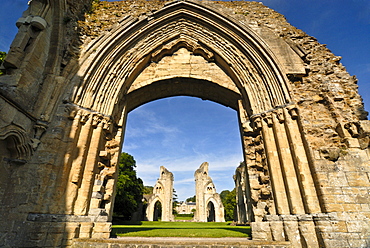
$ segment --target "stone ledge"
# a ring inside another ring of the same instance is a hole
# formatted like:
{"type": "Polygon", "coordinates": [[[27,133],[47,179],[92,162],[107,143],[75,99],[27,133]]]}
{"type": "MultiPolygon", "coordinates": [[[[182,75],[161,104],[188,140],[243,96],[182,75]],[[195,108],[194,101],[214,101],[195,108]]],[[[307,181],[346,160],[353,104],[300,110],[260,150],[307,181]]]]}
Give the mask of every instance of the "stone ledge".
{"type": "Polygon", "coordinates": [[[36,222],[94,222],[94,217],[92,216],[80,216],[76,215],[60,214],[47,214],[33,213],[29,213],[27,217],[28,222],[29,221],[36,222]]]}
{"type": "Polygon", "coordinates": [[[227,247],[244,247],[263,248],[261,247],[270,248],[285,248],[292,247],[290,242],[282,241],[260,241],[252,240],[249,238],[192,238],[170,237],[121,237],[123,238],[105,239],[76,239],[73,243],[72,247],[78,248],[87,247],[146,247],[150,248],[154,247],[158,248],[165,247],[193,247],[195,248],[200,247],[204,248],[227,247]]]}

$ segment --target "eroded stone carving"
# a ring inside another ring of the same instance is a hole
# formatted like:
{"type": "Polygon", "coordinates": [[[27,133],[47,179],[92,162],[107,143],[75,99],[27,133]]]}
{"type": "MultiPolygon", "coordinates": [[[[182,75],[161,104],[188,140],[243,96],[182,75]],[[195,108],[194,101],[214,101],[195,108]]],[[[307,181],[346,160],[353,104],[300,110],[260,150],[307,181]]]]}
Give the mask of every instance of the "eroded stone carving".
{"type": "Polygon", "coordinates": [[[18,68],[20,65],[25,54],[27,47],[30,46],[39,34],[39,32],[43,30],[47,27],[47,23],[45,19],[38,14],[44,14],[45,9],[48,7],[48,3],[41,1],[35,1],[30,1],[29,13],[25,12],[29,15],[19,18],[15,25],[19,28],[18,33],[15,38],[11,45],[10,49],[7,56],[4,61],[4,68],[18,68]]]}
{"type": "Polygon", "coordinates": [[[34,146],[32,140],[28,136],[24,130],[18,126],[14,125],[10,125],[0,129],[0,140],[4,140],[6,147],[9,152],[9,156],[6,161],[13,162],[17,164],[22,164],[26,163],[30,156],[32,155],[34,146]]]}

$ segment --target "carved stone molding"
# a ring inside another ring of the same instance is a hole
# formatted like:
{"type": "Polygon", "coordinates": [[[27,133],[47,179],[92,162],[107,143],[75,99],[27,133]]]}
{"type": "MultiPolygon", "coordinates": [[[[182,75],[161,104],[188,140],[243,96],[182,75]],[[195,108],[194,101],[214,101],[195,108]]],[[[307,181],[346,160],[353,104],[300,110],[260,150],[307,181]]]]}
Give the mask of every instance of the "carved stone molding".
{"type": "Polygon", "coordinates": [[[33,152],[33,144],[26,131],[19,127],[12,124],[0,129],[0,140],[4,140],[10,155],[9,160],[10,162],[14,160],[18,164],[25,164],[33,152]]]}

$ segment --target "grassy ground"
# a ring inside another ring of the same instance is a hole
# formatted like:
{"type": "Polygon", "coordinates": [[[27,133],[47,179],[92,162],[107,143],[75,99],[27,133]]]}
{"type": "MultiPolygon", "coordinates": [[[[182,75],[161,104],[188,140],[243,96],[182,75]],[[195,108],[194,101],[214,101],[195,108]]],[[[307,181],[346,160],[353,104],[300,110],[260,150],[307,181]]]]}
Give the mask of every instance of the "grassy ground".
{"type": "Polygon", "coordinates": [[[129,237],[209,237],[213,238],[226,237],[250,237],[250,226],[230,226],[230,222],[222,223],[218,223],[210,222],[206,223],[202,222],[164,222],[158,221],[154,222],[142,221],[143,222],[131,223],[126,223],[123,225],[113,225],[112,230],[112,236],[129,237]]]}
{"type": "Polygon", "coordinates": [[[175,216],[175,220],[192,220],[193,218],[194,217],[186,216],[175,216]]]}

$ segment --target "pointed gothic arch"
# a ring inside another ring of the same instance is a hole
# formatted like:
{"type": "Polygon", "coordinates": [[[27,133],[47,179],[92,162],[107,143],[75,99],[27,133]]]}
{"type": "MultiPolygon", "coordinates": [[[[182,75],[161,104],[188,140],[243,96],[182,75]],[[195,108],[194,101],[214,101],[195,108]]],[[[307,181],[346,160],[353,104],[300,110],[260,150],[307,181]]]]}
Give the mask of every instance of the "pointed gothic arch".
{"type": "Polygon", "coordinates": [[[274,54],[262,39],[252,30],[236,23],[215,11],[197,3],[185,1],[179,1],[169,4],[149,17],[141,20],[131,18],[127,18],[111,33],[101,37],[82,54],[81,65],[76,78],[71,80],[81,82],[75,90],[71,100],[76,105],[110,116],[118,118],[123,108],[124,97],[137,77],[149,64],[158,62],[165,56],[171,55],[180,48],[185,48],[194,54],[201,56],[207,61],[214,63],[230,77],[240,96],[246,109],[250,115],[263,112],[289,103],[290,99],[285,71],[274,54]]]}
{"type": "MultiPolygon", "coordinates": [[[[117,144],[123,139],[127,113],[136,107],[153,100],[169,96],[182,95],[196,96],[223,104],[237,110],[242,121],[242,129],[252,126],[259,132],[258,122],[261,114],[265,115],[291,104],[285,69],[264,40],[252,30],[237,23],[207,6],[190,1],[177,1],[167,5],[147,18],[142,19],[126,18],[110,33],[102,36],[82,53],[78,72],[73,69],[69,77],[75,86],[69,101],[77,110],[73,111],[71,116],[77,123],[73,135],[77,143],[81,141],[81,135],[89,137],[85,142],[92,140],[103,140],[106,135],[117,144]],[[181,50],[185,50],[182,54],[192,58],[191,63],[212,67],[217,74],[202,80],[202,72],[189,68],[183,68],[158,75],[150,75],[142,78],[151,67],[160,67],[162,61],[176,63],[176,54],[181,50]],[[226,80],[222,83],[217,75],[221,75],[226,80]]],[[[70,213],[88,215],[95,212],[86,201],[93,175],[83,176],[82,170],[92,171],[95,164],[100,160],[98,154],[103,150],[109,152],[104,142],[94,142],[94,144],[85,144],[91,147],[79,155],[83,159],[82,165],[71,161],[70,180],[66,191],[71,196],[65,196],[70,213]],[[92,168],[85,168],[89,164],[92,168]]],[[[108,204],[104,211],[112,213],[112,204],[108,204]]]]}

